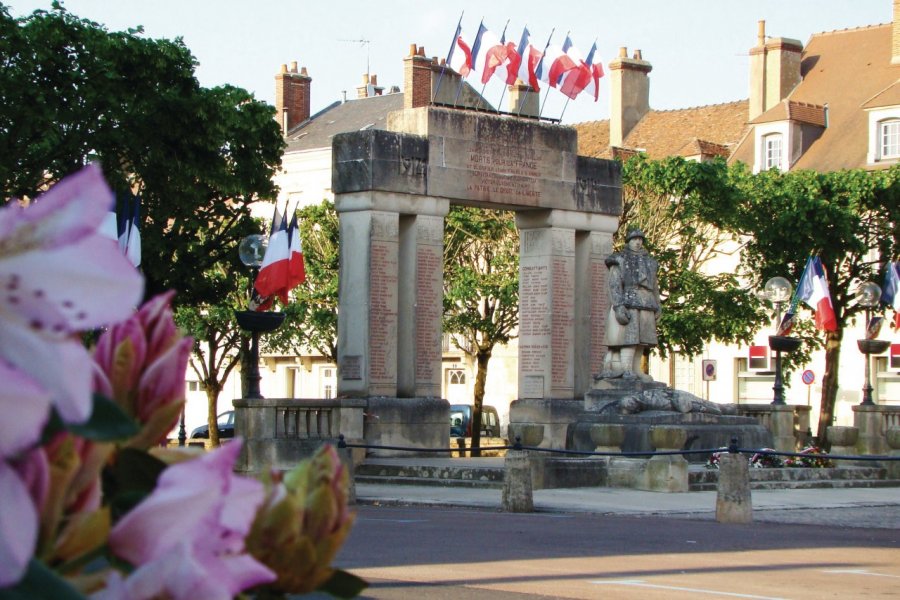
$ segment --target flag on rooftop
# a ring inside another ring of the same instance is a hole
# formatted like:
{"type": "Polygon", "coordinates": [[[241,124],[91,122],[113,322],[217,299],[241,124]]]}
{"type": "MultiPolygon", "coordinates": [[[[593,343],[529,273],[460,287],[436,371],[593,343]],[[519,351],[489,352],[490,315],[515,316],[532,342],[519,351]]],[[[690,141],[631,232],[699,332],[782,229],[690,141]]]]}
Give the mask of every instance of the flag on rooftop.
{"type": "Polygon", "coordinates": [[[539,81],[536,74],[536,70],[543,53],[532,45],[528,28],[526,27],[523,31],[517,51],[520,58],[516,75],[518,79],[532,87],[535,91],[539,91],[539,81]]]}
{"type": "Polygon", "coordinates": [[[458,24],[456,30],[453,43],[449,52],[446,63],[455,71],[465,78],[472,71],[472,53],[471,48],[468,43],[464,40],[461,29],[461,24],[458,24]]]}

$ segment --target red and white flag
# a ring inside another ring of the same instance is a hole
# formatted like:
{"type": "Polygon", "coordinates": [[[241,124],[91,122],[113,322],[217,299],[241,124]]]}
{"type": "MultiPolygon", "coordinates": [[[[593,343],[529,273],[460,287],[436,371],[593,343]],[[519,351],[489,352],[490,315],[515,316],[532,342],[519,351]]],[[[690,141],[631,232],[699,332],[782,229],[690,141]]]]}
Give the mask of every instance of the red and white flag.
{"type": "Polygon", "coordinates": [[[296,214],[296,212],[292,218],[288,231],[290,256],[289,257],[289,271],[288,290],[292,289],[305,281],[305,266],[302,247],[296,214]]]}
{"type": "Polygon", "coordinates": [[[464,78],[468,76],[472,69],[472,53],[471,48],[462,36],[461,25],[458,24],[452,45],[446,62],[450,67],[464,78]]]}
{"type": "Polygon", "coordinates": [[[540,91],[539,82],[536,71],[543,53],[531,44],[530,33],[526,26],[523,32],[517,51],[519,58],[518,70],[516,74],[517,78],[526,83],[535,91],[540,91]]]}
{"type": "Polygon", "coordinates": [[[818,256],[809,258],[802,277],[797,289],[797,298],[812,308],[815,312],[815,322],[817,329],[825,331],[837,331],[837,323],[831,299],[825,270],[818,256]]]}
{"type": "MultiPolygon", "coordinates": [[[[285,303],[287,302],[287,287],[289,279],[289,273],[290,251],[286,225],[284,216],[280,214],[276,204],[268,245],[257,277],[254,286],[258,294],[263,298],[277,296],[285,303]]],[[[259,308],[267,307],[265,304],[259,308]]]]}
{"type": "Polygon", "coordinates": [[[560,82],[563,75],[570,70],[576,68],[576,63],[568,56],[567,51],[571,45],[571,41],[568,36],[563,47],[553,45],[549,45],[546,49],[539,65],[538,76],[539,81],[545,82],[552,87],[557,87],[560,82]]]}

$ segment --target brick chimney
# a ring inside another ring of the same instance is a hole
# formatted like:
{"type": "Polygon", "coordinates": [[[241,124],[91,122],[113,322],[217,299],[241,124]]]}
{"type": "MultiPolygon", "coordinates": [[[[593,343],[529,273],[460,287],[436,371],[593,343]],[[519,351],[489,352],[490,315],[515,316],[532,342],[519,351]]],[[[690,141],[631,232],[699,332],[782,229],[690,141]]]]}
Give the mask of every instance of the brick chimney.
{"type": "Polygon", "coordinates": [[[771,38],[767,41],[765,33],[765,21],[761,19],[758,23],[757,45],[750,50],[750,80],[749,121],[754,119],[786,98],[801,80],[800,70],[803,45],[800,41],[787,38],[771,38]]]}
{"type": "Polygon", "coordinates": [[[404,60],[404,108],[413,108],[430,105],[431,101],[432,85],[432,60],[425,57],[424,48],[411,43],[410,54],[404,60]]]}
{"type": "Polygon", "coordinates": [[[292,61],[289,71],[287,65],[282,64],[280,73],[275,75],[275,89],[276,120],[280,123],[285,134],[310,117],[310,89],[311,79],[308,75],[306,67],[303,67],[298,74],[297,61],[292,61]]]}
{"type": "Polygon", "coordinates": [[[622,147],[625,138],[633,128],[650,109],[649,102],[649,88],[650,84],[648,75],[652,68],[650,63],[643,60],[640,50],[635,50],[632,58],[627,57],[627,48],[622,47],[617,58],[609,63],[610,78],[610,146],[622,147]]]}
{"type": "Polygon", "coordinates": [[[893,3],[892,39],[892,55],[891,64],[900,64],[900,0],[894,0],[893,3]]]}
{"type": "Polygon", "coordinates": [[[377,75],[363,74],[362,84],[356,88],[357,90],[357,98],[359,99],[376,96],[379,96],[383,94],[384,88],[377,85],[377,75]]]}

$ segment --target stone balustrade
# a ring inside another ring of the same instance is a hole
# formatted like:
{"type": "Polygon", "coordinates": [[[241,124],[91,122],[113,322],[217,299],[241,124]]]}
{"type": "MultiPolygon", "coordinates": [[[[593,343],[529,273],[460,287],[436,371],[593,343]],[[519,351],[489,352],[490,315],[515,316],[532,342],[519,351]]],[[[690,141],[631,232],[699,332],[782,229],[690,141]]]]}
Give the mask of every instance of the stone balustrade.
{"type": "Polygon", "coordinates": [[[753,417],[772,433],[774,450],[793,452],[809,442],[810,420],[811,407],[799,405],[745,404],[741,404],[737,406],[739,416],[753,417]]]}
{"type": "Polygon", "coordinates": [[[900,406],[870,405],[857,405],[853,407],[854,417],[854,426],[859,429],[859,437],[855,448],[859,455],[884,455],[888,453],[889,447],[886,438],[886,432],[892,427],[900,427],[900,406]]]}
{"type": "Polygon", "coordinates": [[[268,469],[285,470],[292,468],[298,461],[310,455],[324,442],[335,442],[342,433],[347,441],[362,441],[364,411],[367,401],[360,399],[246,399],[235,399],[235,434],[245,440],[235,470],[248,473],[257,473],[268,469]]]}

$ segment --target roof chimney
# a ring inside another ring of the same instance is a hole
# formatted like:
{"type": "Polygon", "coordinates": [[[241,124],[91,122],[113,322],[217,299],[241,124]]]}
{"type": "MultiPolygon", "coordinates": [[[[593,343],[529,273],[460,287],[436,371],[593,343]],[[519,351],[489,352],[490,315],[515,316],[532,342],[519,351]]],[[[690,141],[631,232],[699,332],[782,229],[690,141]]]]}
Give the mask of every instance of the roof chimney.
{"type": "Polygon", "coordinates": [[[800,70],[803,45],[800,41],[787,38],[765,38],[765,21],[760,20],[758,26],[757,45],[750,50],[750,82],[749,121],[754,119],[786,98],[801,80],[800,70]]]}
{"type": "Polygon", "coordinates": [[[404,58],[404,108],[412,108],[429,105],[431,101],[432,89],[432,60],[425,57],[424,48],[411,43],[410,48],[410,55],[404,58]]]}
{"type": "Polygon", "coordinates": [[[275,98],[276,112],[275,117],[280,123],[282,130],[286,133],[308,119],[310,115],[310,94],[311,80],[304,66],[298,74],[298,61],[291,61],[289,71],[286,64],[282,64],[279,72],[275,77],[275,98]]]}
{"type": "Polygon", "coordinates": [[[510,93],[508,107],[509,113],[525,117],[538,117],[540,111],[539,102],[539,93],[534,91],[531,86],[518,79],[508,88],[510,93]]]}
{"type": "Polygon", "coordinates": [[[648,75],[652,68],[649,62],[643,60],[641,51],[636,49],[632,58],[628,58],[627,47],[622,47],[617,58],[609,63],[610,78],[610,145],[621,147],[628,134],[650,109],[649,102],[649,89],[650,83],[648,75]]]}

